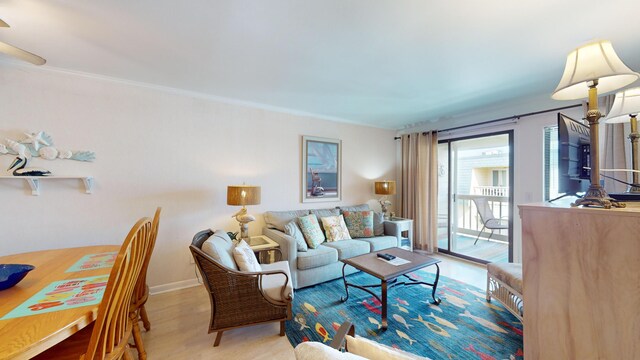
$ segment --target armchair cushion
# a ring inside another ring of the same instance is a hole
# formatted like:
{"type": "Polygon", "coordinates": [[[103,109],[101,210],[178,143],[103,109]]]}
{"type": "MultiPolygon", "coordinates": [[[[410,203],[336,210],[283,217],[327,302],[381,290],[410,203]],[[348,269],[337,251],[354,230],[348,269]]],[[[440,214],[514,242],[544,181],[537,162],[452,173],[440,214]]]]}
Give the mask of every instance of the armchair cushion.
{"type": "MultiPolygon", "coordinates": [[[[277,302],[281,302],[285,300],[282,296],[282,287],[285,283],[285,276],[281,274],[263,275],[261,284],[263,291],[263,293],[270,299],[277,302]]],[[[285,299],[289,296],[293,299],[293,287],[288,262],[284,261],[280,261],[270,264],[262,264],[262,271],[281,271],[287,274],[287,280],[285,292],[285,299]]]]}
{"type": "Polygon", "coordinates": [[[296,242],[297,251],[304,252],[308,251],[308,246],[306,242],[303,234],[301,230],[296,221],[297,220],[292,220],[284,226],[284,233],[294,238],[296,242]]]}
{"type": "Polygon", "coordinates": [[[227,234],[221,230],[216,230],[212,236],[203,243],[201,248],[203,252],[210,256],[219,263],[233,270],[239,270],[233,258],[233,252],[234,244],[227,234]]]}
{"type": "Polygon", "coordinates": [[[350,235],[342,215],[336,216],[330,216],[321,218],[322,223],[328,242],[351,239],[350,235]]]}
{"type": "Polygon", "coordinates": [[[346,346],[349,352],[371,360],[404,360],[427,359],[427,358],[418,356],[401,350],[393,348],[359,336],[353,337],[349,335],[346,335],[346,346]]]}
{"type": "Polygon", "coordinates": [[[334,359],[343,360],[365,360],[367,359],[354,354],[344,353],[331,347],[318,342],[306,341],[308,342],[303,342],[297,345],[294,350],[296,360],[336,360],[334,359]]]}
{"type": "Polygon", "coordinates": [[[315,249],[323,242],[325,241],[325,237],[323,233],[320,228],[317,217],[313,214],[297,218],[301,229],[309,248],[315,249]]]}
{"type": "Polygon", "coordinates": [[[256,272],[262,271],[262,269],[256,258],[255,254],[248,244],[242,239],[233,250],[233,256],[238,266],[241,271],[256,272]]]}
{"type": "Polygon", "coordinates": [[[291,211],[269,211],[265,212],[264,217],[265,223],[268,228],[274,228],[284,232],[284,228],[287,223],[298,218],[309,214],[309,210],[293,210],[291,211]]]}

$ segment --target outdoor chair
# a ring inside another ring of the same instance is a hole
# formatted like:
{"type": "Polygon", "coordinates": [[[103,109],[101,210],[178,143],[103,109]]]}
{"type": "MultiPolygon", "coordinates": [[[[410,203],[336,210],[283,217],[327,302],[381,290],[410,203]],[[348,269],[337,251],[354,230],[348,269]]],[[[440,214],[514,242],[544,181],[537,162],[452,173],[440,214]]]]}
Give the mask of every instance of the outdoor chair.
{"type": "Polygon", "coordinates": [[[474,245],[478,242],[480,236],[485,229],[490,229],[491,233],[487,239],[489,241],[495,230],[509,229],[509,223],[507,219],[501,218],[496,218],[492,210],[489,205],[487,197],[481,197],[479,198],[474,198],[473,201],[475,205],[481,220],[483,226],[475,240],[474,245]]]}
{"type": "MultiPolygon", "coordinates": [[[[245,272],[238,270],[231,253],[234,246],[232,242],[224,231],[202,230],[194,236],[190,249],[210,297],[211,307],[211,317],[208,333],[217,332],[214,343],[214,347],[219,345],[223,332],[235,328],[271,322],[280,322],[280,336],[285,336],[285,321],[292,318],[292,308],[293,290],[288,262],[280,261],[270,264],[261,264],[262,272],[245,272]]],[[[278,249],[269,249],[275,252],[277,258],[282,257],[278,249]]]]}

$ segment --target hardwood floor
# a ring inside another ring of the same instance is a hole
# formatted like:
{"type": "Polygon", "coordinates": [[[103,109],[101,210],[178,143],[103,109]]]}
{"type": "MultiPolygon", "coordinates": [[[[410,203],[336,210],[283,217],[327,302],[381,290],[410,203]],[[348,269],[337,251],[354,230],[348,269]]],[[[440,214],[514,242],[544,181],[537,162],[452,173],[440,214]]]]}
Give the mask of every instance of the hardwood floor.
{"type": "MultiPolygon", "coordinates": [[[[286,337],[279,337],[279,323],[259,325],[225,332],[219,347],[213,348],[215,333],[207,334],[208,325],[210,317],[210,302],[204,287],[199,286],[151,296],[146,305],[152,327],[151,331],[142,333],[143,339],[149,360],[172,359],[263,359],[267,360],[294,359],[293,349],[286,337]]],[[[440,264],[441,274],[448,277],[457,279],[483,289],[486,289],[486,267],[443,255],[436,255],[442,260],[440,264]]]]}

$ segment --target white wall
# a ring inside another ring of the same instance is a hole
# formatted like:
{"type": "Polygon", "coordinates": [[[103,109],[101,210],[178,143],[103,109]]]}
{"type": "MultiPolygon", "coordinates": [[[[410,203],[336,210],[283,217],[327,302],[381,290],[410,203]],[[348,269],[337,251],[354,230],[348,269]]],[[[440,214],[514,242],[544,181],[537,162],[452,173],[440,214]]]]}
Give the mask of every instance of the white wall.
{"type": "MultiPolygon", "coordinates": [[[[514,123],[475,130],[458,131],[454,134],[448,135],[444,133],[439,133],[439,139],[443,139],[477,135],[509,130],[514,130],[514,201],[515,205],[513,222],[514,262],[521,261],[522,238],[521,222],[517,206],[526,203],[542,202],[544,197],[543,146],[543,130],[545,126],[557,124],[557,111],[546,113],[523,118],[514,123]]],[[[448,128],[447,124],[420,126],[403,132],[414,132],[448,128]]],[[[560,111],[575,119],[581,119],[583,115],[582,107],[578,107],[560,111]]],[[[477,117],[473,120],[477,123],[492,119],[477,117]]],[[[558,107],[572,105],[564,103],[558,103],[558,107]]],[[[601,135],[605,130],[601,129],[601,135]]]]}
{"type": "MultiPolygon", "coordinates": [[[[263,223],[262,212],[272,210],[331,207],[366,202],[373,198],[373,181],[380,178],[393,179],[396,173],[395,131],[354,125],[225,103],[174,91],[29,67],[0,64],[0,139],[20,137],[23,131],[45,131],[51,135],[57,146],[97,152],[97,160],[93,163],[58,160],[51,162],[36,157],[30,165],[48,168],[55,174],[86,174],[95,176],[94,195],[85,195],[78,180],[62,180],[42,182],[41,196],[32,196],[23,181],[0,179],[0,255],[47,249],[99,244],[120,244],[138,217],[152,216],[156,206],[163,206],[163,211],[157,245],[150,265],[149,282],[151,286],[193,279],[194,273],[188,249],[193,234],[202,229],[215,228],[237,231],[237,222],[230,217],[239,208],[226,205],[226,186],[244,182],[262,186],[262,204],[248,208],[258,219],[250,225],[250,235],[259,235],[263,223]],[[301,134],[341,139],[343,146],[343,201],[306,204],[300,202],[301,134]]],[[[13,157],[5,155],[0,157],[0,166],[7,168],[13,157]]]]}

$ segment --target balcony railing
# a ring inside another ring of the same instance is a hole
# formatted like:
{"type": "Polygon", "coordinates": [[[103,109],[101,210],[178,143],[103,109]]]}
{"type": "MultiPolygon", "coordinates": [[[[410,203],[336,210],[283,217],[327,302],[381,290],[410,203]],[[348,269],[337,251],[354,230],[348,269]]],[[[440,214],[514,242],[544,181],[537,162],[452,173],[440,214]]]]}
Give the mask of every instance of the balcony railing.
{"type": "Polygon", "coordinates": [[[507,197],[509,194],[509,187],[497,186],[474,186],[473,189],[473,194],[478,195],[488,196],[507,197]]]}
{"type": "MultiPolygon", "coordinates": [[[[452,233],[456,234],[461,234],[471,236],[475,238],[479,234],[483,224],[473,201],[474,198],[487,198],[489,205],[492,209],[495,217],[508,220],[509,210],[509,200],[508,196],[463,195],[457,195],[455,205],[452,209],[453,211],[452,218],[458,219],[452,225],[452,233]]],[[[490,239],[508,242],[508,230],[495,230],[490,239]]],[[[482,237],[487,237],[491,230],[485,228],[482,237]]],[[[446,222],[441,222],[439,226],[446,226],[446,222]]]]}

